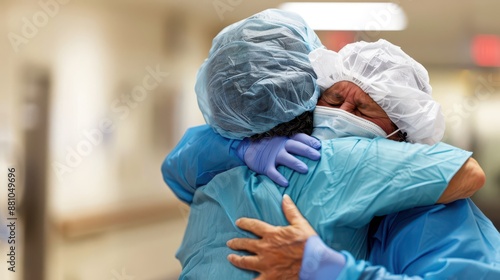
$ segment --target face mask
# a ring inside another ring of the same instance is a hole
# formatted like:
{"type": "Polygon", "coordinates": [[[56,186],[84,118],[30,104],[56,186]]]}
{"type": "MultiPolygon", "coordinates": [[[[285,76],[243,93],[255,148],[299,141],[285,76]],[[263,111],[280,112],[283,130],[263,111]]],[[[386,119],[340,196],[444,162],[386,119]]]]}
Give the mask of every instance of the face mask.
{"type": "Polygon", "coordinates": [[[384,137],[388,137],[384,130],[372,122],[340,109],[320,106],[317,106],[314,111],[314,126],[313,135],[319,139],[324,140],[352,136],[357,136],[369,138],[384,137]]]}

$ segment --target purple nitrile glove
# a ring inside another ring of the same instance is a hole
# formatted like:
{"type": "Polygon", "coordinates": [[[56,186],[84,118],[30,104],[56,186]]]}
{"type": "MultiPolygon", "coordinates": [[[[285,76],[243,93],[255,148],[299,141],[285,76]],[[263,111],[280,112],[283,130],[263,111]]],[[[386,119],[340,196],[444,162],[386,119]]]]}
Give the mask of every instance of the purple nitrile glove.
{"type": "Polygon", "coordinates": [[[288,182],[276,169],[277,165],[282,165],[292,169],[300,173],[306,173],[308,169],[306,164],[295,157],[291,154],[306,157],[312,160],[318,160],[320,157],[320,152],[317,150],[321,148],[321,142],[317,139],[306,134],[300,133],[290,137],[278,137],[266,138],[256,141],[250,141],[247,137],[242,141],[237,148],[238,157],[252,170],[257,173],[266,175],[273,181],[279,185],[284,187],[288,187],[288,182]]]}

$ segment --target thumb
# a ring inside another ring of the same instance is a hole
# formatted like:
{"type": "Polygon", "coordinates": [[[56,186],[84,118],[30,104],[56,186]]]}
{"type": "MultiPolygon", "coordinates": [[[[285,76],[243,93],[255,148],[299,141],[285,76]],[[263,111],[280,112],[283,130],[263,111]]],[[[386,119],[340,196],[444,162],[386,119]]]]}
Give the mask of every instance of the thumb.
{"type": "Polygon", "coordinates": [[[302,223],[305,219],[304,218],[296,206],[291,199],[286,193],[283,197],[282,206],[283,211],[288,221],[291,225],[294,225],[302,223]]]}

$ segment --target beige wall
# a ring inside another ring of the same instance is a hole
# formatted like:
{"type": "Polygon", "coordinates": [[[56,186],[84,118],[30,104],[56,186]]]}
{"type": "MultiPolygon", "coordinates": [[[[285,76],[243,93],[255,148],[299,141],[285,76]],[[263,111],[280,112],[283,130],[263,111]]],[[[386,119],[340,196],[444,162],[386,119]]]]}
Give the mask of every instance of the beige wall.
{"type": "MultiPolygon", "coordinates": [[[[267,7],[273,7],[284,1],[254,2],[245,1],[233,6],[221,16],[214,8],[215,1],[128,1],[72,1],[59,7],[47,24],[37,30],[17,52],[8,40],[0,40],[0,115],[1,171],[12,164],[22,168],[24,159],[23,138],[28,109],[23,102],[23,95],[27,94],[23,82],[28,69],[35,68],[48,73],[51,78],[49,157],[47,164],[48,184],[48,220],[47,279],[112,279],[123,272],[139,279],[162,279],[179,274],[180,266],[173,256],[182,239],[188,210],[180,204],[164,183],[159,170],[162,161],[188,127],[204,123],[197,105],[194,87],[197,69],[207,54],[213,37],[224,26],[267,7]],[[148,69],[158,68],[169,75],[130,106],[125,101],[149,74],[148,69]],[[70,154],[83,146],[92,150],[78,161],[70,154]],[[104,121],[113,122],[113,132],[95,134],[104,121]]],[[[453,55],[461,52],[456,48],[439,62],[439,54],[429,47],[434,43],[421,40],[439,38],[436,44],[442,45],[444,38],[438,34],[427,35],[429,23],[423,18],[421,9],[415,3],[402,1],[401,5],[408,10],[410,23],[408,31],[381,33],[402,44],[408,44],[403,48],[423,61],[430,73],[435,98],[441,102],[448,121],[446,141],[463,148],[473,150],[489,177],[487,185],[478,195],[478,199],[493,204],[500,197],[499,178],[500,155],[497,145],[500,135],[500,128],[490,121],[499,119],[500,109],[499,77],[497,69],[480,69],[471,64],[464,64],[470,59],[456,59],[461,63],[453,64],[453,55]],[[467,108],[456,112],[456,105],[467,108]]],[[[37,1],[0,1],[0,33],[6,39],[10,31],[22,35],[23,17],[30,20],[43,10],[37,1]]],[[[4,262],[0,262],[0,279],[20,279],[21,274],[7,274],[4,262]]],[[[460,17],[445,25],[465,24],[460,17]]],[[[4,214],[5,200],[0,200],[0,213],[4,214]]],[[[459,15],[466,15],[467,9],[461,7],[459,15]]],[[[450,33],[455,41],[463,36],[450,33]]],[[[0,187],[0,197],[5,197],[5,190],[0,187]]],[[[446,5],[440,4],[437,9],[446,10],[446,5]]],[[[492,22],[480,21],[489,27],[492,22]]]]}
{"type": "MultiPolygon", "coordinates": [[[[109,4],[96,2],[73,2],[59,6],[59,11],[24,44],[17,51],[2,39],[0,58],[5,67],[0,67],[1,140],[18,149],[8,158],[2,157],[2,167],[14,164],[22,166],[23,120],[23,78],[27,68],[41,68],[51,76],[51,100],[48,175],[48,194],[49,232],[47,256],[47,279],[112,279],[114,271],[120,274],[122,270],[141,279],[159,279],[179,273],[179,265],[174,256],[185,228],[185,212],[163,182],[159,168],[164,156],[180,138],[187,127],[203,123],[193,92],[196,71],[209,47],[209,42],[203,40],[204,26],[192,24],[189,14],[180,14],[181,22],[171,22],[176,9],[109,4]],[[151,75],[148,69],[157,69],[168,73],[155,87],[129,105],[121,97],[130,98],[135,87],[143,85],[144,78],[151,75]],[[83,147],[90,147],[90,151],[78,161],[71,157],[71,166],[66,158],[83,147]],[[112,121],[114,129],[111,133],[95,133],[104,120],[112,121]],[[177,23],[182,24],[173,31],[181,35],[175,38],[184,42],[171,43],[168,32],[177,23]],[[138,217],[128,217],[137,212],[147,213],[138,217]],[[172,213],[155,214],[155,209],[172,213]],[[80,222],[83,227],[70,227],[80,222]]],[[[22,18],[29,18],[43,10],[36,2],[2,2],[0,31],[4,34],[12,32],[22,35],[22,18]]],[[[6,272],[3,261],[1,275],[6,272]]]]}

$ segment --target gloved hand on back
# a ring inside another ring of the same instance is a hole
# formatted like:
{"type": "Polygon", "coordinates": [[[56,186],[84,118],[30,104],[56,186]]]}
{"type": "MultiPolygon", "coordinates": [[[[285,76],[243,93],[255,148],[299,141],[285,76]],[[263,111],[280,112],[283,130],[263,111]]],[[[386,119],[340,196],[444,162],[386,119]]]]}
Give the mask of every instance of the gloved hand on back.
{"type": "Polygon", "coordinates": [[[288,183],[287,179],[280,174],[276,168],[279,164],[292,169],[300,173],[307,173],[308,169],[306,164],[292,155],[302,156],[314,160],[319,160],[320,154],[321,142],[317,139],[306,134],[300,133],[290,137],[278,137],[266,138],[256,141],[252,141],[248,138],[244,139],[237,148],[238,157],[254,172],[265,175],[280,186],[287,187],[288,183]]]}

